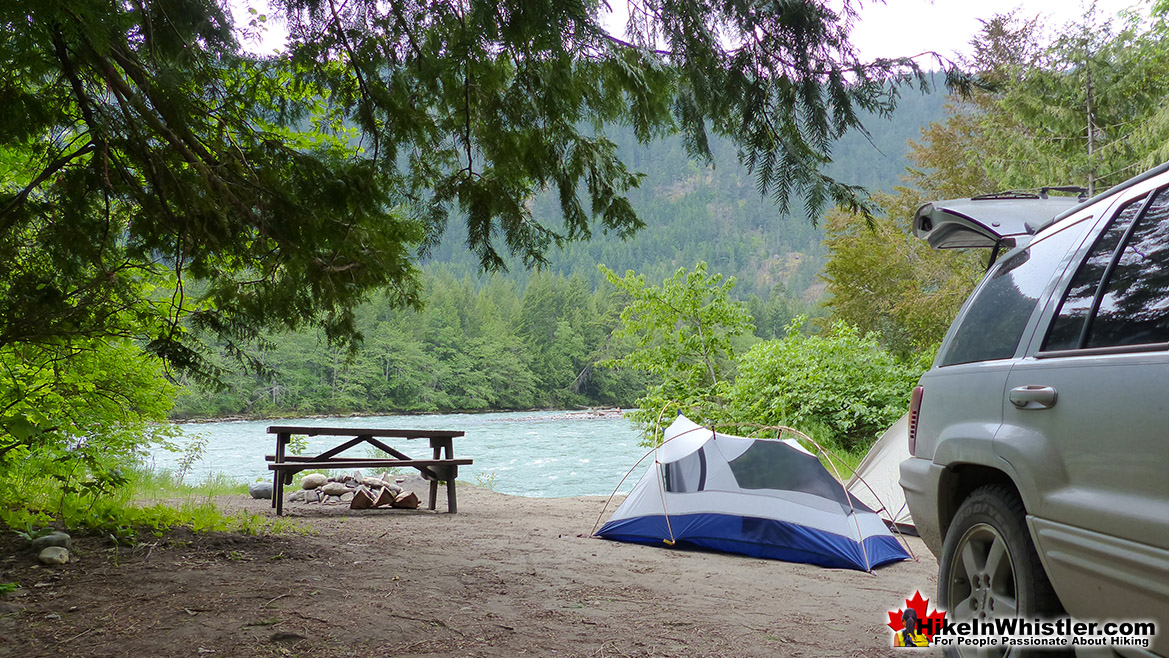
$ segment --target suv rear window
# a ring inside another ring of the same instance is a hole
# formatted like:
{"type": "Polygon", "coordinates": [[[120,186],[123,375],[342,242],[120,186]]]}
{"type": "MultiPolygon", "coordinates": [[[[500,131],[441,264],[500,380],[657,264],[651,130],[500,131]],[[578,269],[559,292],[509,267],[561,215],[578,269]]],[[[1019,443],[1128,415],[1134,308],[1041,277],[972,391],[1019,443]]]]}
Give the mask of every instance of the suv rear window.
{"type": "Polygon", "coordinates": [[[1009,358],[1013,357],[1023,332],[1040,296],[1051,281],[1068,250],[1079,242],[1089,222],[1080,221],[1073,225],[1038,238],[1025,249],[1016,252],[1001,261],[975,294],[949,346],[940,363],[941,367],[966,363],[1009,358]]]}

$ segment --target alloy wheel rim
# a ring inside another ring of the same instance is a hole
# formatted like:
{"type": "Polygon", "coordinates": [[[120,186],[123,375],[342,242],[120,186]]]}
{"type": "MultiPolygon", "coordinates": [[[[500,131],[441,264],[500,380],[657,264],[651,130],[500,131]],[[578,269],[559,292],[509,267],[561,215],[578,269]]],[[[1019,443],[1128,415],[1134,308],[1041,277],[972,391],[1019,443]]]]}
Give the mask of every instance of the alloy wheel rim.
{"type": "MultiPolygon", "coordinates": [[[[947,612],[957,621],[982,621],[999,617],[1015,617],[1018,613],[1018,596],[1017,579],[1011,554],[1001,533],[990,524],[980,523],[968,529],[960,539],[950,565],[947,602],[947,612]]],[[[1001,647],[989,647],[968,653],[982,657],[1000,657],[1008,653],[1001,647]]]]}

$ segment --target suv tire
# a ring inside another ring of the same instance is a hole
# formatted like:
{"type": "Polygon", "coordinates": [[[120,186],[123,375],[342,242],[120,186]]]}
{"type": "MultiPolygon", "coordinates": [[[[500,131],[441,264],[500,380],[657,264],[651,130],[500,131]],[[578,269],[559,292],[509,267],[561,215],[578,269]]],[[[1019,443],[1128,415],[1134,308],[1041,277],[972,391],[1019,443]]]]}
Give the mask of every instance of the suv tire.
{"type": "MultiPolygon", "coordinates": [[[[1062,613],[1062,609],[1040,561],[1026,526],[1024,505],[1015,491],[1003,485],[988,485],[975,490],[963,501],[948,529],[942,549],[938,583],[938,599],[953,620],[978,620],[1007,616],[1029,618],[1054,616],[1062,613]]],[[[971,656],[1028,655],[1017,650],[1006,652],[1001,649],[988,652],[970,649],[971,656]]],[[[1072,655],[1068,653],[1043,652],[1043,656],[1072,655]]],[[[965,655],[958,651],[947,650],[947,655],[965,655]]]]}

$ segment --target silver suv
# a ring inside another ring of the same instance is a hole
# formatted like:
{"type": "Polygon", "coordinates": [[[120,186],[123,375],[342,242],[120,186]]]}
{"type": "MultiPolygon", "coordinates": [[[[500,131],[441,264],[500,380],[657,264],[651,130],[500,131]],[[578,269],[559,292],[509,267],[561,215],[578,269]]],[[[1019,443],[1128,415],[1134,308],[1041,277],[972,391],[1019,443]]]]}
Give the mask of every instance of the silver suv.
{"type": "Polygon", "coordinates": [[[938,603],[957,619],[1011,616],[1038,617],[1067,614],[1083,620],[1155,620],[1159,633],[1149,650],[1114,649],[1124,656],[1169,656],[1169,163],[1086,201],[1045,195],[1000,195],[925,205],[914,219],[915,233],[940,248],[982,246],[1011,249],[995,262],[951,325],[932,368],[921,378],[912,398],[909,435],[910,459],[901,463],[901,483],[918,532],[939,561],[938,603]]]}

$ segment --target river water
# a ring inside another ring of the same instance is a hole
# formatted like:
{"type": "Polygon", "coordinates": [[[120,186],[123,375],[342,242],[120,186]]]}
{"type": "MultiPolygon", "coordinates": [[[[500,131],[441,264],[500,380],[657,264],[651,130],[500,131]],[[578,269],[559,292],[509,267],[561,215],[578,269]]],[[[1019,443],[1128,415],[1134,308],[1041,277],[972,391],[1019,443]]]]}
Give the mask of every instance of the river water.
{"type": "MultiPolygon", "coordinates": [[[[616,414],[556,411],[467,414],[447,414],[295,419],[272,421],[233,421],[179,424],[186,438],[201,436],[207,440],[202,459],[194,466],[188,481],[198,481],[212,474],[220,474],[242,483],[270,477],[263,456],[274,451],[275,438],[265,431],[271,425],[371,428],[462,430],[466,435],[454,440],[455,457],[474,459],[474,465],[460,467],[459,479],[492,486],[497,492],[533,497],[559,497],[611,494],[631,467],[648,452],[638,444],[640,436],[633,424],[616,414]]],[[[388,444],[414,458],[432,457],[427,440],[388,439],[388,444]]],[[[338,443],[339,437],[309,437],[307,454],[318,454],[338,443]]],[[[180,455],[156,449],[152,457],[154,467],[173,470],[180,455]]],[[[619,488],[628,491],[645,468],[644,462],[619,488]]],[[[364,444],[344,453],[357,457],[374,456],[364,444]]]]}

